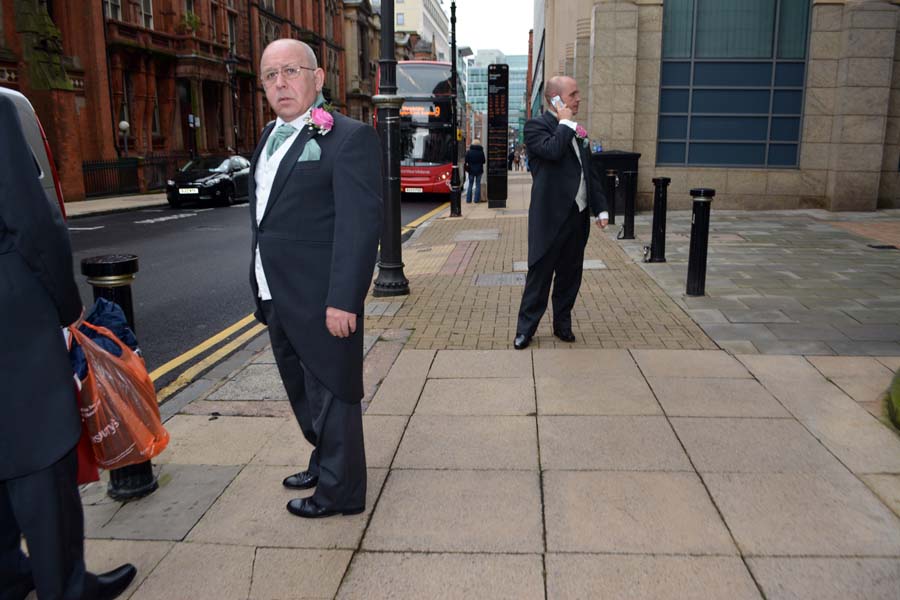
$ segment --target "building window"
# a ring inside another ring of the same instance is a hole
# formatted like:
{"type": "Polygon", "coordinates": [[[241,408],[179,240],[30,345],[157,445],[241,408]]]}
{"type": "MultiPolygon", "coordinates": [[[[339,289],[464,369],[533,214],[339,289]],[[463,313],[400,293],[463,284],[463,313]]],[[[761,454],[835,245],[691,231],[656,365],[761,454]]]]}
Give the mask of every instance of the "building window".
{"type": "Polygon", "coordinates": [[[218,6],[211,6],[210,21],[211,38],[213,42],[218,42],[218,6]]]}
{"type": "Polygon", "coordinates": [[[103,0],[104,17],[115,20],[121,20],[121,0],[103,0]]]}
{"type": "Polygon", "coordinates": [[[158,88],[159,82],[157,81],[156,87],[154,90],[153,104],[152,123],[151,125],[152,129],[152,134],[159,137],[162,133],[159,107],[158,92],[158,88]]]}
{"type": "Polygon", "coordinates": [[[228,38],[229,48],[232,53],[236,53],[237,32],[236,15],[228,13],[228,38]]]}
{"type": "Polygon", "coordinates": [[[148,29],[153,29],[153,13],[152,0],[141,0],[140,8],[141,25],[148,29]]]}
{"type": "Polygon", "coordinates": [[[261,8],[262,8],[270,12],[274,13],[275,9],[275,0],[261,0],[260,4],[261,8]]]}
{"type": "Polygon", "coordinates": [[[396,16],[396,21],[398,25],[404,25],[405,23],[405,18],[404,13],[397,13],[396,16]]]}
{"type": "Polygon", "coordinates": [[[663,54],[658,132],[657,164],[686,165],[769,167],[794,167],[798,166],[810,3],[805,0],[667,0],[664,5],[663,54]]]}
{"type": "Polygon", "coordinates": [[[193,0],[185,0],[185,12],[188,13],[197,14],[195,8],[195,1],[193,0]]]}

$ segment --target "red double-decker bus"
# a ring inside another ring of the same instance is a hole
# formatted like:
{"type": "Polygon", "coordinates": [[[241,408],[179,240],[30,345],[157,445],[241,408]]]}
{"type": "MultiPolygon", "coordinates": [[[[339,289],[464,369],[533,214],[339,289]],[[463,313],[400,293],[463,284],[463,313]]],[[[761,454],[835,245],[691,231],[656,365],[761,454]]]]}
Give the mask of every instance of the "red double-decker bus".
{"type": "Polygon", "coordinates": [[[450,195],[450,185],[452,146],[457,140],[452,126],[451,73],[451,63],[432,61],[399,61],[397,65],[397,94],[405,98],[400,112],[401,166],[401,191],[405,194],[435,194],[450,195]]]}

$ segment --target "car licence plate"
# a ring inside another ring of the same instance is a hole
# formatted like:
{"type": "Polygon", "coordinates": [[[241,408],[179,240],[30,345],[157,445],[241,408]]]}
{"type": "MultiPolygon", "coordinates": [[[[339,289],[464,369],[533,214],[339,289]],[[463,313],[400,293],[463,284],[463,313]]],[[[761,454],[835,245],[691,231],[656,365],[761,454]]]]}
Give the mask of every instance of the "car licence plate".
{"type": "Polygon", "coordinates": [[[423,192],[423,188],[415,187],[406,187],[404,191],[408,193],[421,193],[423,192]]]}
{"type": "Polygon", "coordinates": [[[180,194],[196,194],[200,193],[198,188],[179,188],[179,190],[178,190],[180,194]]]}

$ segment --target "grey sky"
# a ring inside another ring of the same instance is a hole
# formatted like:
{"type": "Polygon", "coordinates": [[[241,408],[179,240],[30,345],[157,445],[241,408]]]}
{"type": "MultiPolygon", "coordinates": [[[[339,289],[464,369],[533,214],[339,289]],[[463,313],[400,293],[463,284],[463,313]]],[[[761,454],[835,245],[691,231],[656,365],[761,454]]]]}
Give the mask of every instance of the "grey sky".
{"type": "MultiPolygon", "coordinates": [[[[475,51],[482,49],[498,49],[508,55],[528,55],[528,32],[533,26],[533,0],[456,0],[457,30],[457,42],[459,46],[469,46],[475,51]]],[[[446,13],[450,15],[450,0],[442,0],[442,5],[446,13]]]]}

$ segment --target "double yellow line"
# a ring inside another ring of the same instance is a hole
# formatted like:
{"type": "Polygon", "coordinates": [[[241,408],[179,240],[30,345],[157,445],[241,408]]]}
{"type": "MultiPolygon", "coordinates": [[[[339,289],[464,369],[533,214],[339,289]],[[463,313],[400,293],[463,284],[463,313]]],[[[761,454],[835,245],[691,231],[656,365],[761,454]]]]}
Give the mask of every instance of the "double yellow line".
{"type": "MultiPolygon", "coordinates": [[[[211,367],[265,330],[265,326],[257,323],[195,364],[185,370],[174,380],[157,393],[157,400],[161,403],[188,385],[200,374],[211,367]]],[[[151,380],[155,382],[160,378],[213,348],[244,329],[255,321],[253,314],[250,314],[177,357],[159,367],[150,373],[151,380]]],[[[401,233],[405,233],[415,229],[420,225],[450,207],[449,201],[402,227],[401,233]]]]}
{"type": "MultiPolygon", "coordinates": [[[[262,332],[266,327],[261,324],[256,324],[181,373],[176,379],[158,392],[157,397],[158,402],[162,402],[193,381],[196,376],[212,366],[262,332]]],[[[241,331],[255,320],[252,313],[191,349],[154,370],[149,376],[153,382],[221,343],[236,333],[241,331]]]]}

